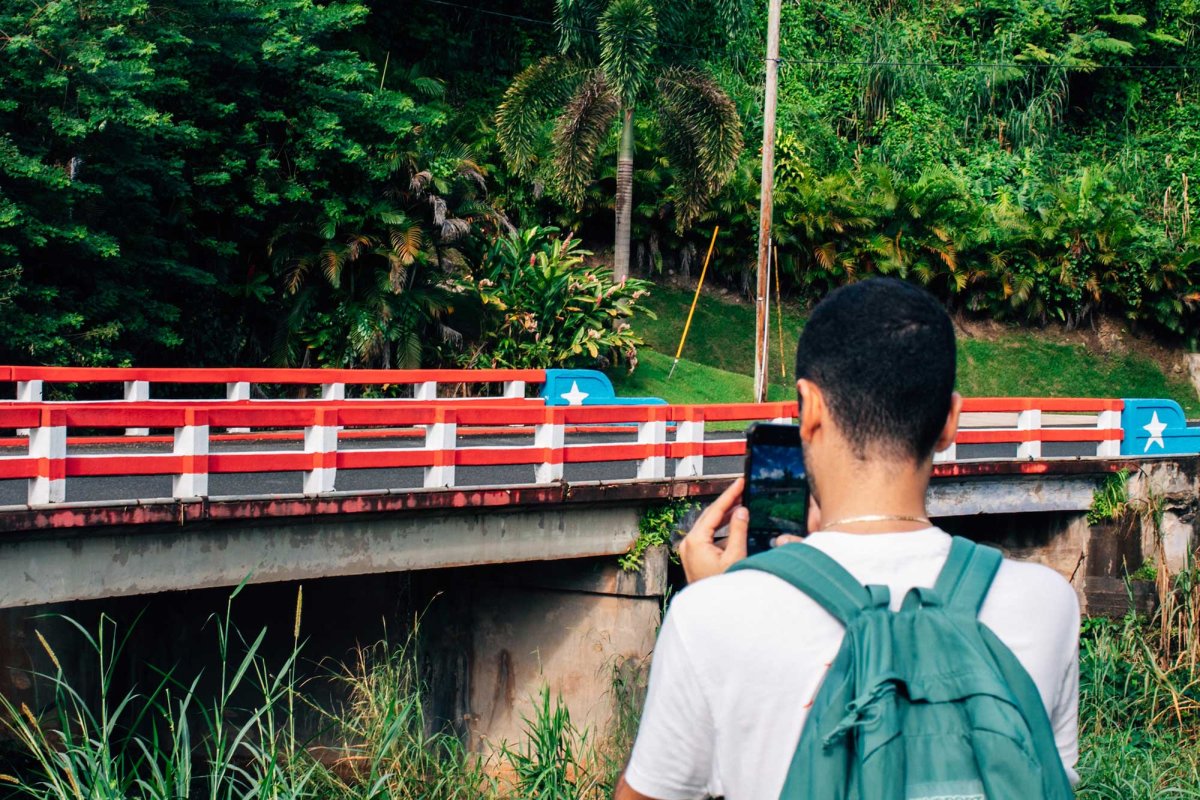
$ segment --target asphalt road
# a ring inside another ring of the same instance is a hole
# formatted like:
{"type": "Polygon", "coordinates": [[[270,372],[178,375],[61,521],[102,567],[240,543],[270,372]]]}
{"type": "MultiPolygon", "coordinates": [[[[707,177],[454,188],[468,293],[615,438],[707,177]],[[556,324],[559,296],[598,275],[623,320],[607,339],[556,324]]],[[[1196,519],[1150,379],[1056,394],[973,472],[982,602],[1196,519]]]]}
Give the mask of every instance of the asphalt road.
{"type": "MultiPolygon", "coordinates": [[[[171,497],[171,478],[167,476],[68,478],[66,489],[66,502],[94,502],[171,497]]],[[[302,493],[303,475],[299,472],[215,474],[209,478],[209,495],[215,497],[302,493]]],[[[423,484],[423,468],[340,470],[335,482],[338,491],[358,491],[420,488],[423,484]]],[[[528,484],[534,482],[534,468],[530,465],[456,468],[457,486],[486,486],[528,484]]],[[[632,479],[636,477],[636,461],[564,465],[564,479],[568,482],[632,479]]],[[[299,441],[263,442],[214,442],[212,452],[299,451],[303,447],[299,441]]],[[[1016,457],[1016,444],[959,446],[959,460],[1004,460],[1016,457]]],[[[133,454],[170,453],[169,444],[122,444],[102,447],[78,446],[68,448],[71,454],[114,452],[133,454]]],[[[424,445],[420,438],[396,437],[385,439],[343,439],[338,446],[345,448],[415,448],[424,445]]],[[[533,445],[532,435],[491,437],[473,436],[459,437],[459,447],[533,445]]],[[[27,488],[24,480],[0,481],[0,506],[25,505],[27,488]]],[[[1043,444],[1044,457],[1072,457],[1094,454],[1094,448],[1083,443],[1043,444]]],[[[635,442],[636,434],[629,433],[568,435],[566,444],[635,442]]],[[[706,458],[705,473],[710,475],[735,474],[742,472],[742,457],[706,458]]],[[[710,432],[709,439],[741,437],[740,432],[710,432]]],[[[0,455],[19,455],[23,451],[0,448],[0,455]]],[[[667,475],[674,475],[674,463],[667,464],[667,475]]]]}

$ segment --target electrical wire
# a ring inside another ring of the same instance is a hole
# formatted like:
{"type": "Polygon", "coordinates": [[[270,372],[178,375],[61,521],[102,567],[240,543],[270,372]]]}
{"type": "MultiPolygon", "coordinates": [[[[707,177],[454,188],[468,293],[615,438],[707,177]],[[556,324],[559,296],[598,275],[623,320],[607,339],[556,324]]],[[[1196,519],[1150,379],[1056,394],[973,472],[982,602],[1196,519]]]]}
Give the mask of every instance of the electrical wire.
{"type": "Polygon", "coordinates": [[[971,69],[1073,69],[1081,71],[1116,70],[1200,70],[1200,64],[1090,64],[1086,66],[1045,63],[1019,62],[963,62],[941,61],[846,61],[780,57],[776,62],[782,65],[793,64],[813,66],[850,66],[864,68],[884,67],[899,68],[942,68],[966,70],[971,69]]]}

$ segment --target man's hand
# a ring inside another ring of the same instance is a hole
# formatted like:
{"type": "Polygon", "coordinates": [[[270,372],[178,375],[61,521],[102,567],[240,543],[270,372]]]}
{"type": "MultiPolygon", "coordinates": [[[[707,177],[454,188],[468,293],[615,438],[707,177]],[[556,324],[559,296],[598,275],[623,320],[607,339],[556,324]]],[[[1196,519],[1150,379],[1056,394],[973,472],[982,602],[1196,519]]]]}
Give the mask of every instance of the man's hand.
{"type": "MultiPolygon", "coordinates": [[[[807,522],[807,529],[810,533],[820,531],[822,527],[822,519],[820,509],[816,503],[815,498],[810,497],[809,511],[807,522]]],[[[804,537],[788,534],[783,534],[773,539],[772,546],[779,546],[790,543],[804,542],[804,537]]]]}
{"type": "Polygon", "coordinates": [[[689,583],[724,572],[734,563],[746,557],[749,514],[747,509],[739,505],[742,495],[744,480],[739,478],[715,501],[703,512],[679,546],[679,556],[689,583]],[[723,549],[714,542],[716,530],[728,523],[729,536],[723,549]]]}

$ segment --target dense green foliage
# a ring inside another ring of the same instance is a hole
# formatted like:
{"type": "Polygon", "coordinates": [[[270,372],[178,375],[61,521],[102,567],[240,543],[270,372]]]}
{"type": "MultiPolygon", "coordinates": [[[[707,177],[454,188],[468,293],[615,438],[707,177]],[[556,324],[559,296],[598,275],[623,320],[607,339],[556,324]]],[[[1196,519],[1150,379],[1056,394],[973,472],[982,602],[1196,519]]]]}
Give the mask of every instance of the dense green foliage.
{"type": "Polygon", "coordinates": [[[413,139],[417,131],[441,125],[441,112],[381,83],[375,68],[342,42],[347,33],[365,24],[368,9],[356,3],[317,4],[303,0],[230,0],[172,3],[168,8],[113,0],[85,3],[5,4],[0,13],[0,220],[0,256],[4,261],[2,349],[6,358],[25,361],[91,364],[156,361],[213,363],[263,360],[280,284],[272,275],[271,244],[280,231],[362,213],[388,173],[386,156],[413,139]]]}
{"type": "MultiPolygon", "coordinates": [[[[50,2],[0,7],[0,360],[41,363],[404,365],[469,362],[480,351],[479,324],[454,288],[513,227],[558,226],[603,255],[612,241],[618,136],[610,120],[614,101],[636,98],[649,112],[633,120],[632,265],[635,273],[695,272],[713,224],[723,227],[712,279],[748,289],[756,233],[759,153],[747,147],[730,172],[724,111],[705,122],[701,96],[731,98],[751,143],[760,137],[763,9],[745,1],[576,3],[539,0],[380,3],[375,0],[184,0],[163,10],[142,2],[50,2]],[[579,112],[572,128],[541,116],[523,156],[533,171],[512,170],[497,141],[496,113],[513,79],[565,50],[591,73],[608,87],[558,98],[579,112]],[[702,146],[725,155],[687,177],[702,146]],[[562,160],[564,137],[574,137],[585,160],[562,160]],[[711,76],[684,86],[659,85],[672,75],[711,76]]],[[[1200,161],[1200,12],[1194,0],[1008,1],[789,0],[784,9],[776,222],[785,292],[808,303],[840,283],[873,273],[897,274],[929,286],[954,309],[1021,322],[1084,324],[1100,313],[1119,315],[1166,335],[1194,340],[1200,327],[1200,230],[1194,222],[1200,161]]]]}
{"type": "Polygon", "coordinates": [[[629,272],[636,111],[653,110],[654,134],[671,175],[670,199],[679,230],[694,221],[730,177],[742,148],[742,125],[735,105],[709,73],[691,63],[696,57],[681,58],[677,49],[660,46],[660,29],[731,27],[740,21],[739,4],[640,0],[611,0],[605,4],[588,0],[558,0],[556,21],[560,36],[560,53],[543,59],[520,72],[506,92],[496,117],[498,143],[517,176],[534,177],[551,183],[578,209],[594,176],[597,150],[612,138],[617,121],[620,128],[615,205],[617,216],[613,273],[623,280],[629,272]]]}
{"type": "Polygon", "coordinates": [[[1184,2],[1054,3],[1013,0],[1002,3],[842,3],[802,0],[787,5],[784,21],[784,64],[777,228],[785,268],[808,298],[864,273],[897,274],[924,283],[955,306],[998,316],[1078,323],[1101,309],[1148,322],[1169,331],[1194,335],[1200,240],[1189,216],[1194,207],[1200,92],[1196,6],[1184,2]]]}
{"type": "MultiPolygon", "coordinates": [[[[1177,400],[1190,418],[1200,414],[1200,401],[1177,357],[1174,364],[1157,362],[1153,355],[1117,348],[1101,349],[1079,332],[1065,336],[1061,332],[1029,330],[1012,323],[985,327],[979,335],[959,332],[957,387],[965,396],[1125,397],[1162,397],[1177,400]]],[[[681,360],[673,375],[668,378],[693,293],[666,286],[657,286],[645,303],[655,316],[639,322],[638,329],[647,346],[639,349],[639,367],[632,375],[612,374],[619,393],[632,396],[660,396],[674,403],[745,402],[752,394],[754,310],[752,304],[701,296],[681,360]]],[[[805,316],[787,303],[783,306],[782,348],[773,306],[769,400],[795,400],[793,357],[805,316]]]]}

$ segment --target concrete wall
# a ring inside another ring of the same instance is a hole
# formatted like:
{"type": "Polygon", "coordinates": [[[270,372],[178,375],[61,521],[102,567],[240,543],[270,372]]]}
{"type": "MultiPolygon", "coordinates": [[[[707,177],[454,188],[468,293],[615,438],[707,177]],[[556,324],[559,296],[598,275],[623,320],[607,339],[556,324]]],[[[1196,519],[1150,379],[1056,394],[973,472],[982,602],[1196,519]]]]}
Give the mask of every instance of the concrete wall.
{"type": "Polygon", "coordinates": [[[1165,459],[1143,462],[1140,469],[1131,475],[1129,486],[1131,503],[1140,523],[1141,549],[1148,559],[1161,547],[1168,568],[1174,573],[1186,568],[1197,543],[1197,515],[1200,493],[1200,459],[1165,459]],[[1162,519],[1157,525],[1154,518],[1157,513],[1162,519]]]}

